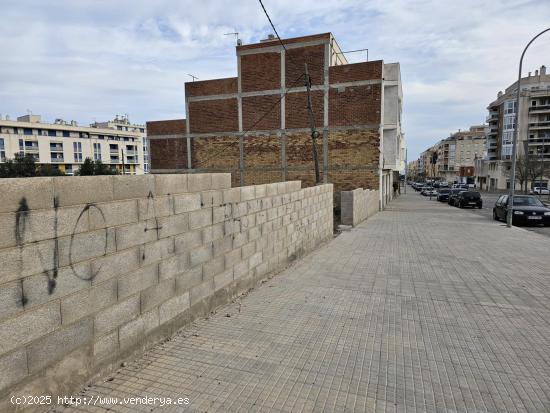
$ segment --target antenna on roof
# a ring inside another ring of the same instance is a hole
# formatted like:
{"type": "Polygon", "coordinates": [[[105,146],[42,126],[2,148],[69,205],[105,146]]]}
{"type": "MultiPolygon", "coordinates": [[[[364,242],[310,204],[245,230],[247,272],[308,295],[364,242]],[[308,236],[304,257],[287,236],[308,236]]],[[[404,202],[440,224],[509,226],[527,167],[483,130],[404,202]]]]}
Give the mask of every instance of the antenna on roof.
{"type": "Polygon", "coordinates": [[[236,31],[236,29],[233,30],[235,30],[234,32],[226,33],[225,32],[224,36],[228,36],[231,35],[235,36],[236,43],[238,46],[242,44],[241,40],[238,38],[239,32],[236,31]]]}
{"type": "Polygon", "coordinates": [[[199,79],[198,77],[191,74],[189,74],[187,75],[191,77],[193,82],[196,80],[200,80],[199,79]]]}

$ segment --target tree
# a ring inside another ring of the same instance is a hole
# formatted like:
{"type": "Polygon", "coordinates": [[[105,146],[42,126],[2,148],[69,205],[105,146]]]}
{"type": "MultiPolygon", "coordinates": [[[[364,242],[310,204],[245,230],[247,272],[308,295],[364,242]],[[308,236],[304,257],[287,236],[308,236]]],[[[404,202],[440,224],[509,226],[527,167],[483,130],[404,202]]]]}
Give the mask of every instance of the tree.
{"type": "Polygon", "coordinates": [[[29,154],[22,155],[18,153],[15,154],[13,159],[9,159],[4,163],[0,165],[0,177],[6,178],[23,177],[31,177],[36,176],[36,171],[37,169],[34,157],[29,154]]]}
{"type": "Polygon", "coordinates": [[[116,174],[112,171],[111,171],[108,165],[104,164],[99,160],[94,161],[90,158],[86,158],[84,162],[76,173],[76,175],[84,176],[101,175],[111,175],[116,174]]]}

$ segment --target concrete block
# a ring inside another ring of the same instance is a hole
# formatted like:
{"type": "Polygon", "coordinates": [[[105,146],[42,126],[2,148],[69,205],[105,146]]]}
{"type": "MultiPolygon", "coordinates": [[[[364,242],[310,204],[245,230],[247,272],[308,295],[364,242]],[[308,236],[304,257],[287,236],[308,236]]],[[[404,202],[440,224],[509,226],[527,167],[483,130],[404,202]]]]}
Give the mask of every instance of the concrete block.
{"type": "Polygon", "coordinates": [[[184,174],[160,174],[154,175],[155,193],[156,197],[164,195],[168,195],[175,194],[184,193],[188,191],[188,175],[184,174]]]}
{"type": "Polygon", "coordinates": [[[137,317],[140,312],[140,299],[139,295],[134,295],[126,300],[108,308],[95,315],[94,320],[94,333],[96,336],[104,334],[119,327],[120,325],[124,324],[137,317]]]}
{"type": "Polygon", "coordinates": [[[140,246],[140,266],[146,266],[166,258],[174,254],[174,240],[171,238],[164,238],[160,240],[140,246]]]}
{"type": "Polygon", "coordinates": [[[278,182],[277,185],[277,194],[281,195],[287,192],[287,187],[286,182],[278,182]]]}
{"type": "Polygon", "coordinates": [[[156,220],[153,219],[142,222],[131,224],[116,228],[116,241],[117,251],[119,251],[149,242],[153,241],[158,239],[157,228],[158,228],[156,220]]]}
{"type": "Polygon", "coordinates": [[[223,237],[225,234],[225,223],[220,223],[202,229],[202,241],[205,245],[223,237]]]}
{"type": "Polygon", "coordinates": [[[188,269],[189,267],[188,253],[186,251],[185,253],[173,256],[169,258],[163,259],[159,264],[159,279],[160,281],[175,277],[176,275],[180,274],[188,269]]]}
{"type": "Polygon", "coordinates": [[[230,218],[232,213],[231,210],[231,205],[226,205],[228,206],[214,207],[213,210],[213,224],[221,223],[230,218]]]}
{"type": "Polygon", "coordinates": [[[201,207],[204,208],[221,206],[223,203],[223,193],[219,189],[214,191],[206,191],[200,193],[201,197],[201,207]]]}
{"type": "Polygon", "coordinates": [[[259,226],[255,226],[251,228],[250,228],[248,232],[248,239],[249,241],[253,241],[257,239],[261,236],[261,227],[259,226]]]}
{"type": "Polygon", "coordinates": [[[213,294],[215,290],[214,285],[214,279],[210,279],[190,289],[190,305],[192,306],[207,297],[213,294]]]}
{"type": "Polygon", "coordinates": [[[213,243],[213,256],[216,257],[229,251],[232,249],[233,241],[233,236],[229,235],[222,238],[214,240],[213,243]]]}
{"type": "Polygon", "coordinates": [[[216,174],[212,174],[212,189],[224,189],[231,188],[231,174],[229,173],[214,173],[216,174]]]}
{"type": "Polygon", "coordinates": [[[248,241],[248,232],[240,232],[242,233],[237,233],[233,234],[233,249],[235,249],[241,247],[247,243],[248,241]]]}
{"type": "Polygon", "coordinates": [[[261,185],[256,185],[255,188],[255,198],[263,198],[267,196],[267,185],[265,184],[261,185]]]}
{"type": "Polygon", "coordinates": [[[242,247],[242,259],[246,259],[247,258],[256,252],[256,245],[254,241],[246,243],[242,247]]]}
{"type": "Polygon", "coordinates": [[[57,276],[52,272],[49,274],[39,274],[27,277],[22,280],[23,294],[26,300],[25,308],[31,308],[41,304],[70,294],[87,288],[91,286],[91,267],[88,261],[84,263],[76,264],[71,267],[64,267],[57,270],[57,276]]]}
{"type": "Polygon", "coordinates": [[[120,349],[125,349],[137,344],[145,337],[148,332],[159,326],[159,313],[158,308],[156,308],[143,314],[139,317],[120,327],[118,334],[120,349]]]}
{"type": "Polygon", "coordinates": [[[201,173],[197,174],[188,174],[188,192],[199,192],[208,190],[212,189],[212,174],[201,173]]]}
{"type": "Polygon", "coordinates": [[[58,205],[62,207],[66,206],[84,204],[91,204],[111,201],[114,199],[113,194],[113,176],[74,176],[72,177],[57,177],[53,178],[53,182],[54,196],[57,197],[58,205]]]}
{"type": "Polygon", "coordinates": [[[54,204],[53,179],[48,177],[39,177],[37,178],[13,178],[0,180],[0,194],[2,194],[2,202],[0,202],[0,213],[9,212],[16,212],[21,208],[29,210],[43,209],[52,208],[54,204]]]}
{"type": "Polygon", "coordinates": [[[287,192],[301,191],[301,181],[288,181],[286,182],[287,186],[287,192]]]}
{"type": "Polygon", "coordinates": [[[225,268],[227,269],[232,267],[242,260],[241,252],[241,248],[237,248],[229,252],[224,255],[225,263],[225,268]]]}
{"type": "Polygon", "coordinates": [[[19,313],[23,311],[23,305],[22,284],[19,280],[7,283],[0,285],[0,321],[4,319],[19,313]]]}
{"type": "Polygon", "coordinates": [[[182,194],[174,195],[174,213],[178,214],[186,212],[196,211],[201,209],[201,198],[200,193],[193,193],[189,194],[182,194]]]}
{"type": "Polygon", "coordinates": [[[261,225],[267,222],[267,212],[265,211],[260,211],[256,213],[255,216],[256,225],[261,225]]]}
{"type": "Polygon", "coordinates": [[[250,200],[255,199],[255,186],[245,186],[240,188],[241,190],[241,201],[246,201],[250,200]]]}
{"type": "Polygon", "coordinates": [[[175,279],[167,279],[141,292],[141,311],[144,312],[149,310],[153,308],[166,301],[175,295],[175,279]]]}
{"type": "Polygon", "coordinates": [[[58,240],[58,260],[60,266],[66,266],[75,264],[79,262],[93,258],[101,257],[116,251],[115,238],[115,230],[112,228],[106,228],[71,236],[63,237],[58,240]]]}
{"type": "MultiPolygon", "coordinates": [[[[260,200],[261,206],[262,211],[265,211],[271,208],[273,203],[272,197],[267,197],[269,198],[264,198],[260,200]]],[[[267,212],[266,213],[267,215],[267,212]]]]}
{"type": "Polygon", "coordinates": [[[91,318],[85,318],[65,328],[56,331],[38,340],[31,343],[27,348],[27,356],[29,373],[32,374],[42,370],[42,369],[78,348],[92,341],[93,333],[93,324],[91,318]]]}
{"type": "Polygon", "coordinates": [[[189,230],[189,217],[188,213],[183,213],[181,214],[173,215],[168,217],[158,218],[159,236],[161,238],[170,237],[168,236],[178,235],[185,232],[189,230]]]}
{"type": "Polygon", "coordinates": [[[53,331],[60,326],[61,322],[60,306],[58,300],[37,308],[26,312],[16,317],[8,319],[0,323],[0,354],[6,353],[13,349],[30,342],[53,331]]]}
{"type": "Polygon", "coordinates": [[[248,276],[249,272],[249,265],[248,260],[244,260],[234,266],[233,275],[235,280],[248,276]]]}
{"type": "Polygon", "coordinates": [[[71,324],[77,320],[97,312],[107,307],[114,305],[117,301],[117,278],[112,278],[100,284],[95,285],[90,288],[62,298],[61,303],[62,324],[71,324]]]}
{"type": "Polygon", "coordinates": [[[0,264],[0,284],[18,279],[25,276],[44,272],[54,268],[54,255],[55,243],[53,239],[25,245],[21,248],[15,247],[0,250],[0,264]]]}
{"type": "Polygon", "coordinates": [[[228,219],[223,223],[224,227],[224,234],[228,235],[233,234],[239,233],[241,230],[241,225],[240,220],[236,219],[228,219]]]}
{"type": "Polygon", "coordinates": [[[240,193],[241,195],[241,188],[233,188],[231,189],[223,190],[223,204],[236,203],[241,201],[240,193]]]}
{"type": "Polygon", "coordinates": [[[266,185],[266,196],[272,196],[277,195],[277,189],[278,183],[271,183],[266,185]]]}
{"type": "Polygon", "coordinates": [[[189,291],[182,294],[174,297],[164,303],[161,304],[159,308],[160,324],[163,324],[187,310],[190,306],[189,291]]]}
{"type": "Polygon", "coordinates": [[[155,218],[169,216],[174,214],[174,196],[160,196],[153,198],[149,197],[145,198],[141,198],[134,201],[128,201],[131,202],[138,202],[138,219],[142,221],[155,218]]]}
{"type": "Polygon", "coordinates": [[[154,285],[158,284],[159,280],[158,273],[158,264],[153,264],[134,271],[128,275],[119,277],[118,280],[118,300],[121,300],[127,297],[154,285]]]}
{"type": "Polygon", "coordinates": [[[255,269],[255,275],[259,277],[262,276],[266,275],[269,271],[269,266],[268,262],[262,262],[262,263],[258,265],[255,269]]]}
{"type": "Polygon", "coordinates": [[[95,340],[93,346],[93,356],[96,363],[100,363],[104,360],[113,356],[118,353],[119,347],[118,334],[118,330],[115,330],[110,333],[95,340]]]}
{"type": "Polygon", "coordinates": [[[97,229],[133,223],[138,221],[138,201],[134,199],[135,200],[129,200],[106,203],[98,204],[89,207],[88,212],[90,225],[90,229],[97,229]]]}
{"type": "Polygon", "coordinates": [[[189,227],[191,230],[201,228],[212,225],[212,208],[200,209],[202,210],[193,211],[189,213],[189,227]]]}
{"type": "Polygon", "coordinates": [[[247,215],[248,211],[248,205],[246,201],[245,201],[234,204],[232,204],[232,217],[235,218],[239,218],[244,216],[247,215]]]}
{"type": "Polygon", "coordinates": [[[175,249],[176,255],[196,248],[203,244],[202,237],[202,232],[199,230],[195,231],[189,232],[182,234],[175,237],[175,249]]]}
{"type": "Polygon", "coordinates": [[[190,266],[191,268],[201,264],[211,259],[212,255],[212,248],[211,243],[207,245],[190,251],[190,266]]]}
{"type": "Polygon", "coordinates": [[[219,256],[219,257],[212,259],[207,262],[203,263],[203,280],[209,279],[220,273],[224,270],[224,256],[219,256]]]}
{"type": "Polygon", "coordinates": [[[119,252],[95,259],[91,262],[92,284],[100,283],[110,278],[126,274],[133,271],[139,267],[140,257],[140,251],[138,246],[137,247],[119,252]]]}
{"type": "Polygon", "coordinates": [[[193,287],[203,282],[202,275],[202,266],[198,266],[188,270],[183,273],[176,276],[176,294],[180,294],[185,291],[189,291],[193,287]]]}
{"type": "Polygon", "coordinates": [[[249,261],[249,269],[252,269],[256,267],[262,263],[263,257],[262,252],[260,251],[250,256],[249,261]]]}
{"type": "Polygon", "coordinates": [[[129,175],[113,176],[113,199],[118,200],[138,198],[144,198],[155,195],[155,175],[129,175]]]}
{"type": "Polygon", "coordinates": [[[0,357],[0,370],[3,374],[0,374],[0,392],[12,385],[17,383],[27,376],[28,372],[27,367],[27,361],[26,352],[24,348],[18,349],[13,352],[0,357]]]}
{"type": "Polygon", "coordinates": [[[214,287],[215,291],[225,287],[230,284],[233,280],[233,269],[229,269],[219,274],[214,277],[214,287]]]}

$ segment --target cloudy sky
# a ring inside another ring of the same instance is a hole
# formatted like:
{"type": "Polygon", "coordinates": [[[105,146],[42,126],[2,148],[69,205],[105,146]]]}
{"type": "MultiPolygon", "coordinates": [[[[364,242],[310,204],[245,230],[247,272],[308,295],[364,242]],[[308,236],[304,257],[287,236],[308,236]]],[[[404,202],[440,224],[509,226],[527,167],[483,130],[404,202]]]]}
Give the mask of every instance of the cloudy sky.
{"type": "MultiPolygon", "coordinates": [[[[74,119],[83,124],[112,118],[116,114],[128,113],[132,122],[142,123],[149,120],[184,117],[184,84],[192,73],[202,79],[236,76],[235,39],[225,33],[238,31],[244,43],[256,42],[271,30],[257,0],[70,0],[0,0],[2,23],[0,27],[0,113],[15,117],[29,110],[50,122],[59,117],[69,120],[74,119]]],[[[484,121],[488,103],[517,77],[517,62],[524,44],[535,34],[550,25],[550,7],[547,0],[399,0],[264,0],[281,37],[288,37],[332,31],[343,50],[369,48],[369,58],[401,63],[404,94],[404,128],[409,149],[409,159],[416,158],[423,149],[452,132],[484,121]]],[[[543,64],[550,66],[550,33],[539,39],[529,51],[525,63],[525,72],[534,70],[543,64]]],[[[364,60],[365,54],[349,55],[351,61],[364,60]]]]}

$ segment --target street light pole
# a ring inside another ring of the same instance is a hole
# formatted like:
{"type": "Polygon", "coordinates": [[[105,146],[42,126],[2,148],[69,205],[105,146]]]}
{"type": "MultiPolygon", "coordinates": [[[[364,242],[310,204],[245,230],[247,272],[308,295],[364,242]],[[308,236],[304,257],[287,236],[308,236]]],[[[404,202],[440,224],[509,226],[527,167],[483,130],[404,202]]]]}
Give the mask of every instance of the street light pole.
{"type": "Polygon", "coordinates": [[[539,33],[531,39],[522,52],[519,64],[516,100],[515,126],[514,130],[512,152],[512,164],[511,179],[509,193],[509,205],[507,213],[507,227],[512,227],[513,207],[513,201],[515,189],[516,156],[516,151],[519,126],[520,99],[523,58],[530,45],[539,37],[546,32],[550,31],[550,27],[539,33]]]}

